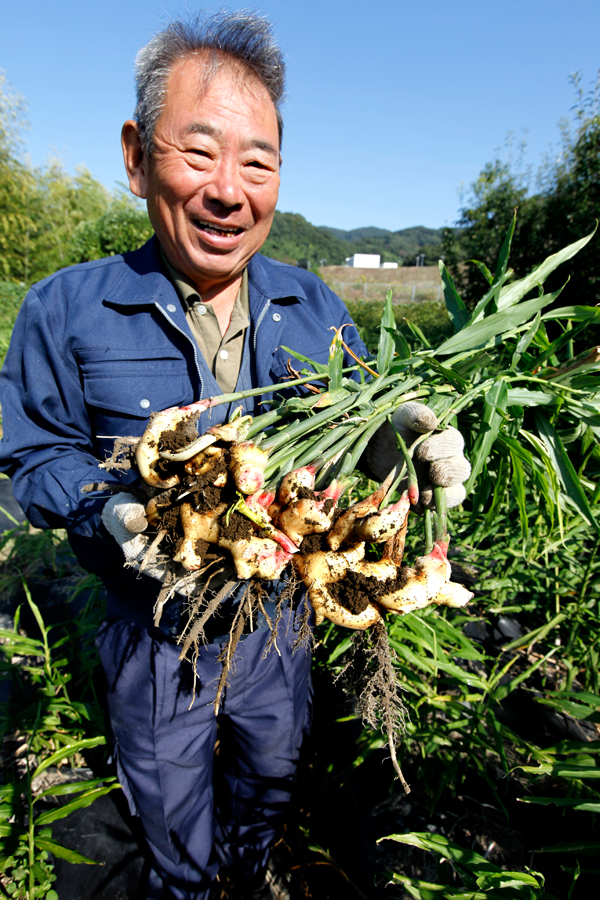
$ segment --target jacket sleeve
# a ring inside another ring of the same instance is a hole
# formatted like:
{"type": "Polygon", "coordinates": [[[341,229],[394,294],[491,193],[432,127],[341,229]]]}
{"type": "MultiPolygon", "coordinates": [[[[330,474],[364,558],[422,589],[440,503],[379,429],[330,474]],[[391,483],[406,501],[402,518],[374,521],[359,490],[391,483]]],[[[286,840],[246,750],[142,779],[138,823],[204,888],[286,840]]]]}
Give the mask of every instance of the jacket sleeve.
{"type": "Polygon", "coordinates": [[[64,340],[64,310],[53,309],[52,314],[36,290],[32,289],[27,295],[16,321],[4,367],[0,375],[0,398],[3,420],[3,436],[0,448],[0,470],[11,477],[15,497],[31,523],[38,528],[62,527],[86,537],[95,536],[100,528],[100,512],[109,494],[104,492],[81,493],[84,486],[98,482],[121,483],[121,478],[98,468],[99,460],[95,457],[90,422],[77,366],[64,340]]]}

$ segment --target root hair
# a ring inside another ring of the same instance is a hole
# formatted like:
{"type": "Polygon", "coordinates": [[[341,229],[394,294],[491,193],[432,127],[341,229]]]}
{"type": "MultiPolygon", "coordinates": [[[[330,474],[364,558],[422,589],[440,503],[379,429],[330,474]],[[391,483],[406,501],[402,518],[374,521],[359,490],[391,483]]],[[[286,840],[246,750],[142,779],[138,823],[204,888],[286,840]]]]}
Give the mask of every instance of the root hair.
{"type": "Polygon", "coordinates": [[[410,788],[403,775],[397,759],[397,742],[405,732],[408,713],[400,695],[401,688],[394,665],[395,655],[390,645],[386,628],[382,621],[366,631],[358,631],[353,635],[352,642],[344,667],[335,680],[340,680],[345,691],[354,701],[357,714],[361,717],[364,724],[382,731],[387,739],[393,766],[406,794],[410,793],[410,788]]]}

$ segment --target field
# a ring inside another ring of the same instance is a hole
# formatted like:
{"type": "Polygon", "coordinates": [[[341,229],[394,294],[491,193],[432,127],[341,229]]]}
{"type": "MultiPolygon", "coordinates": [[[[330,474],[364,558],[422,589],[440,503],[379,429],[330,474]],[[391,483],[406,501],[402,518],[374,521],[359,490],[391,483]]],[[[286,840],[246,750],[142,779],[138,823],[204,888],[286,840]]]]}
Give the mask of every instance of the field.
{"type": "Polygon", "coordinates": [[[384,301],[387,291],[392,289],[394,303],[417,302],[425,300],[438,302],[442,300],[442,284],[438,267],[434,266],[413,267],[405,266],[394,269],[365,269],[342,266],[324,266],[319,271],[322,278],[346,303],[361,300],[384,301]]]}
{"type": "MultiPolygon", "coordinates": [[[[585,350],[586,329],[599,321],[600,311],[542,294],[536,282],[575,254],[578,246],[540,267],[534,280],[508,283],[506,251],[482,302],[469,315],[445,276],[447,310],[437,302],[398,303],[382,312],[384,303],[346,299],[380,371],[416,380],[449,423],[455,421],[465,437],[473,471],[465,504],[449,512],[453,577],[476,594],[467,609],[430,608],[386,617],[397,687],[407,712],[399,757],[412,794],[406,796],[395,777],[381,728],[360,722],[350,688],[339,677],[351,652],[368,676],[373,644],[327,622],[317,629],[314,661],[315,719],[299,775],[295,800],[273,855],[286,875],[290,900],[401,900],[587,900],[597,889],[599,866],[600,640],[600,408],[597,359],[585,350]]],[[[1,881],[4,894],[23,900],[68,898],[65,866],[83,861],[75,828],[59,843],[60,823],[119,792],[107,759],[110,737],[104,713],[103,684],[92,639],[103,612],[99,582],[79,570],[61,532],[41,533],[21,524],[6,532],[0,542],[0,600],[4,695],[0,724],[3,739],[0,837],[1,881]]],[[[405,553],[409,561],[422,551],[424,518],[414,514],[405,553]]],[[[375,484],[364,479],[353,489],[353,500],[372,492],[375,484]]],[[[238,898],[225,879],[220,886],[222,900],[238,898]]],[[[377,272],[383,291],[396,272],[377,272]]],[[[109,884],[112,868],[94,882],[109,884]]]]}

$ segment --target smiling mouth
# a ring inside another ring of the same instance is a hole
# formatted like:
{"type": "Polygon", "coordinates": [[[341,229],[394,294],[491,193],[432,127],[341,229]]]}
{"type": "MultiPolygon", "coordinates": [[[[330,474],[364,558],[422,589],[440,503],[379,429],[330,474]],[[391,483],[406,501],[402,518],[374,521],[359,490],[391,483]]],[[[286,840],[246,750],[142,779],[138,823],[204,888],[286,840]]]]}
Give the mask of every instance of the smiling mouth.
{"type": "Polygon", "coordinates": [[[232,228],[226,228],[218,226],[212,223],[204,222],[200,220],[192,220],[195,227],[210,234],[227,237],[232,237],[243,233],[244,228],[240,227],[232,228]]]}

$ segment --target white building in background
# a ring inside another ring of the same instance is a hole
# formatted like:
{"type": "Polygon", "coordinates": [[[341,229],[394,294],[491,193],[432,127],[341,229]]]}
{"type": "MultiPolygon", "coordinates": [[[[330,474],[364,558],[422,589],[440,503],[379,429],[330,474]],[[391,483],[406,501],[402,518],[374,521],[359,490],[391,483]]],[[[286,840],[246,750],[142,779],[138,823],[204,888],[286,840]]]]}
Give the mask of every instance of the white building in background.
{"type": "Polygon", "coordinates": [[[345,262],[347,266],[362,268],[380,268],[380,255],[372,254],[354,254],[352,257],[346,258],[345,262]]]}
{"type": "Polygon", "coordinates": [[[381,267],[385,269],[397,269],[398,267],[398,263],[396,262],[383,262],[381,267]]]}

